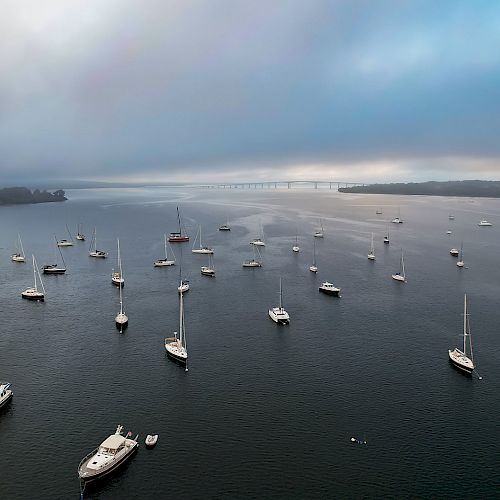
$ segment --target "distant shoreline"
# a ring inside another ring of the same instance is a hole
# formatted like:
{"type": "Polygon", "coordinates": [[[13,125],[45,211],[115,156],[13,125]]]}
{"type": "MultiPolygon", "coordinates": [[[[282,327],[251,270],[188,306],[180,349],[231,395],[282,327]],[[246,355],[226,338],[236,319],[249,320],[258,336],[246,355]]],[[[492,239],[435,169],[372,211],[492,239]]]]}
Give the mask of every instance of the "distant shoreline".
{"type": "Polygon", "coordinates": [[[447,181],[445,182],[433,181],[418,183],[400,183],[376,184],[339,188],[338,192],[347,193],[376,194],[415,195],[440,196],[467,197],[477,197],[500,198],[500,181],[465,180],[463,181],[447,181]]]}
{"type": "Polygon", "coordinates": [[[63,190],[57,190],[51,193],[45,190],[41,191],[37,189],[32,191],[25,187],[12,187],[10,188],[6,188],[0,189],[0,205],[31,204],[66,201],[67,199],[63,190]]]}

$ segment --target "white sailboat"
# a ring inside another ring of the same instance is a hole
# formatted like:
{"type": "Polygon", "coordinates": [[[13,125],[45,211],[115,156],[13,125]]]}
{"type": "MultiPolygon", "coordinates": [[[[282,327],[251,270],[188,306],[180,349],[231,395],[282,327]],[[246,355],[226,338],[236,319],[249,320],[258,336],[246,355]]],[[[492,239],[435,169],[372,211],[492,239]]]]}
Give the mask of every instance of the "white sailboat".
{"type": "Polygon", "coordinates": [[[368,260],[375,261],[374,245],[373,232],[371,235],[371,244],[370,251],[367,256],[368,260]]]}
{"type": "Polygon", "coordinates": [[[25,255],[20,235],[18,232],[18,238],[16,244],[16,253],[12,255],[11,256],[11,260],[14,262],[21,263],[25,263],[25,255]]]}
{"type": "Polygon", "coordinates": [[[208,260],[208,265],[206,266],[202,266],[200,269],[202,275],[211,277],[215,277],[215,268],[214,266],[212,254],[208,254],[209,259],[208,260]]]}
{"type": "Polygon", "coordinates": [[[389,224],[387,223],[386,235],[384,236],[383,241],[384,244],[389,244],[390,242],[389,224]]]}
{"type": "Polygon", "coordinates": [[[202,245],[202,239],[201,226],[200,224],[197,234],[193,243],[192,253],[199,254],[213,254],[214,252],[213,248],[208,247],[202,245]],[[195,249],[195,245],[197,240],[199,240],[199,247],[195,249]]]}
{"type": "Polygon", "coordinates": [[[101,250],[98,250],[97,247],[96,228],[94,228],[93,232],[90,246],[89,251],[89,255],[90,257],[99,258],[105,258],[107,257],[107,253],[101,250]]]}
{"type": "Polygon", "coordinates": [[[11,399],[13,395],[13,391],[10,389],[11,385],[11,383],[7,382],[1,382],[0,380],[0,408],[7,404],[11,399]]]}
{"type": "Polygon", "coordinates": [[[169,234],[168,241],[171,242],[178,243],[187,242],[189,241],[189,237],[185,232],[183,235],[183,228],[181,223],[180,212],[179,214],[179,209],[177,206],[178,231],[172,232],[169,234]]]}
{"type": "Polygon", "coordinates": [[[56,239],[58,248],[59,247],[69,247],[73,246],[73,242],[71,234],[67,225],[66,224],[66,229],[68,233],[70,239],[64,239],[58,240],[56,239]]]}
{"type": "Polygon", "coordinates": [[[478,224],[479,226],[488,227],[492,226],[492,223],[491,223],[486,220],[481,220],[478,224]]]}
{"type": "Polygon", "coordinates": [[[229,225],[227,220],[226,223],[223,224],[218,227],[219,231],[231,231],[231,227],[229,225]]]}
{"type": "Polygon", "coordinates": [[[400,282],[405,283],[407,282],[405,272],[404,258],[403,251],[401,248],[400,268],[400,271],[392,275],[392,279],[393,279],[400,282]]]}
{"type": "Polygon", "coordinates": [[[453,351],[449,349],[449,359],[452,364],[459,369],[469,374],[473,372],[475,368],[472,349],[472,341],[470,332],[469,317],[467,306],[467,297],[465,293],[464,298],[464,307],[463,330],[463,335],[464,339],[463,344],[463,352],[456,347],[453,351]],[[467,342],[469,346],[469,352],[467,355],[467,342]]]}
{"type": "Polygon", "coordinates": [[[258,245],[253,245],[253,259],[247,260],[243,262],[242,267],[247,268],[251,268],[262,267],[262,258],[258,245]]]}
{"type": "Polygon", "coordinates": [[[324,236],[324,230],[323,226],[322,221],[323,220],[319,219],[320,228],[316,229],[314,235],[315,238],[323,238],[324,236]]]}
{"type": "Polygon", "coordinates": [[[124,278],[122,274],[121,265],[121,259],[120,250],[119,239],[117,239],[117,262],[118,270],[116,270],[112,269],[111,279],[112,283],[120,288],[124,286],[125,282],[124,278]]]}
{"type": "Polygon", "coordinates": [[[265,246],[263,231],[262,224],[259,222],[260,229],[260,233],[259,237],[258,237],[253,240],[252,240],[250,244],[257,246],[265,246]]]}
{"type": "Polygon", "coordinates": [[[279,306],[269,309],[268,313],[270,318],[275,322],[279,324],[289,324],[290,318],[288,312],[283,308],[282,295],[282,281],[280,276],[280,291],[279,293],[280,297],[279,306]]]}
{"type": "Polygon", "coordinates": [[[404,222],[403,221],[400,217],[400,207],[398,207],[398,216],[393,219],[392,220],[391,222],[396,224],[400,224],[404,222]]]}
{"type": "MultiPolygon", "coordinates": [[[[119,286],[119,296],[120,310],[115,317],[115,323],[117,327],[121,331],[128,326],[128,317],[125,313],[123,307],[123,289],[122,291],[123,283],[122,286],[119,286]]],[[[124,284],[122,268],[121,256],[119,239],[117,239],[118,264],[119,268],[119,275],[124,284]]]]}
{"type": "Polygon", "coordinates": [[[62,262],[62,266],[57,264],[47,264],[42,267],[43,274],[52,275],[58,275],[66,273],[66,266],[62,252],[57,240],[54,234],[54,238],[56,243],[54,250],[57,248],[60,258],[62,262]]]}
{"type": "Polygon", "coordinates": [[[183,303],[183,294],[181,291],[179,294],[179,332],[175,331],[174,333],[174,337],[166,338],[164,339],[164,343],[167,354],[170,358],[182,364],[187,365],[188,354],[187,350],[183,303]]]}
{"type": "Polygon", "coordinates": [[[164,242],[165,258],[163,259],[159,259],[154,262],[154,267],[159,267],[172,266],[176,264],[174,252],[169,242],[168,245],[173,256],[174,256],[173,260],[168,258],[167,247],[167,236],[165,233],[164,238],[164,242]]]}
{"type": "Polygon", "coordinates": [[[40,301],[44,301],[45,291],[43,283],[34,255],[32,255],[32,260],[34,280],[34,286],[27,289],[21,293],[22,297],[28,300],[40,301]],[[37,276],[41,286],[42,290],[43,291],[39,291],[38,288],[37,276]]]}
{"type": "Polygon", "coordinates": [[[311,266],[309,268],[310,271],[317,274],[318,268],[316,264],[316,247],[315,240],[313,240],[313,262],[311,266]]]}
{"type": "Polygon", "coordinates": [[[80,241],[85,241],[85,236],[82,231],[82,225],[79,223],[78,225],[76,239],[80,241]]]}
{"type": "Polygon", "coordinates": [[[296,233],[295,241],[295,245],[292,247],[292,251],[296,253],[298,253],[300,251],[300,247],[298,245],[298,234],[296,233]]]}
{"type": "Polygon", "coordinates": [[[460,251],[459,258],[456,264],[457,267],[462,268],[464,267],[463,252],[463,242],[461,245],[460,251]]]}

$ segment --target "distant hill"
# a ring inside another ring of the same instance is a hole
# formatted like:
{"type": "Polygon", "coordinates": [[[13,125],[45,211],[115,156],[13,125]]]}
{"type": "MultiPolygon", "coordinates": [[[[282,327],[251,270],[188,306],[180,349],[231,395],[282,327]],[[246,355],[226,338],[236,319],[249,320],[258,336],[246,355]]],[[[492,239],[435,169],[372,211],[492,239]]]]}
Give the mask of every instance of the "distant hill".
{"type": "Polygon", "coordinates": [[[29,204],[38,203],[55,202],[66,201],[65,192],[62,190],[58,190],[52,193],[45,190],[41,191],[38,188],[33,191],[24,187],[12,187],[0,189],[0,205],[15,204],[29,204]]]}
{"type": "Polygon", "coordinates": [[[447,181],[445,182],[433,181],[418,183],[404,183],[374,184],[363,186],[358,186],[339,188],[339,192],[352,193],[387,194],[410,195],[448,196],[467,197],[483,197],[500,198],[500,181],[465,180],[463,181],[447,181]]]}

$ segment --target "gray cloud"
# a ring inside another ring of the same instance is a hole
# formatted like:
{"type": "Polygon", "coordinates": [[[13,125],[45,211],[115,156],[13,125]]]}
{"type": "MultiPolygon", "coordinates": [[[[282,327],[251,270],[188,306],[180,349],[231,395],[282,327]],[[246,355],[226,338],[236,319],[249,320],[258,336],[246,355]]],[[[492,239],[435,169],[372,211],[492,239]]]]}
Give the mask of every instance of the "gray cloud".
{"type": "Polygon", "coordinates": [[[381,174],[387,178],[457,175],[456,164],[474,166],[474,173],[494,177],[500,150],[498,135],[500,116],[500,6],[495,2],[301,1],[274,2],[196,1],[29,1],[6,0],[0,29],[0,181],[15,177],[140,178],[170,176],[178,180],[187,174],[209,179],[212,175],[278,177],[282,175],[308,176],[308,171],[327,176],[355,174],[368,179],[381,174]]]}

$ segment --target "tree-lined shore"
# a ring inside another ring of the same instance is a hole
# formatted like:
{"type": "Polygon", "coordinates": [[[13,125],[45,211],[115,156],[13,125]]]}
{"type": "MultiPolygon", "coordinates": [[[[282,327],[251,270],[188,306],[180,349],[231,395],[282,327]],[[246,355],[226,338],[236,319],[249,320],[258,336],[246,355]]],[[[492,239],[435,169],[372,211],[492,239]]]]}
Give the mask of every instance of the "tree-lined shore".
{"type": "Polygon", "coordinates": [[[32,191],[25,187],[11,187],[9,188],[4,188],[0,189],[0,205],[17,204],[28,204],[52,202],[57,202],[66,201],[65,192],[62,190],[57,190],[51,193],[50,191],[36,189],[32,191]]]}

